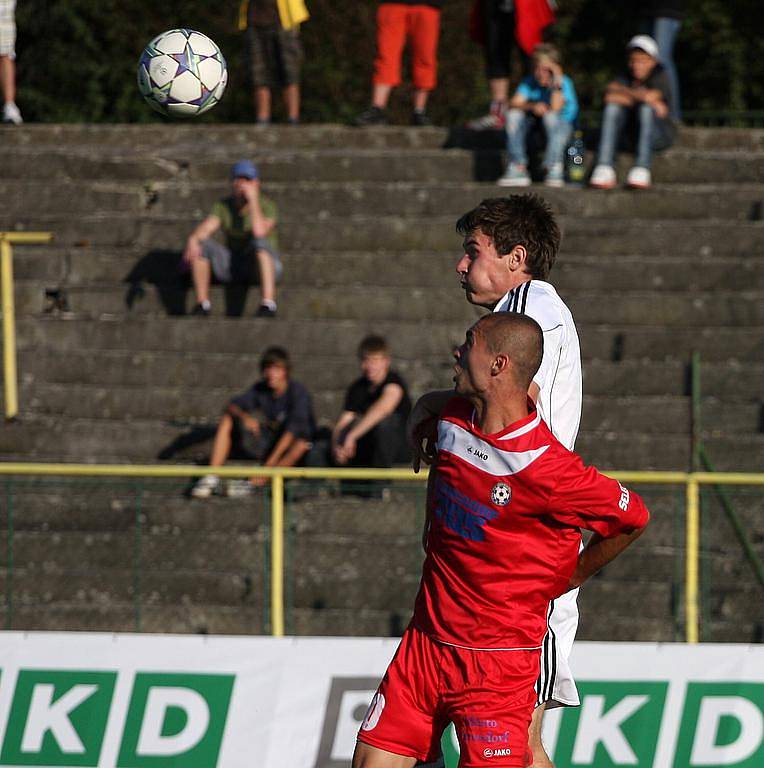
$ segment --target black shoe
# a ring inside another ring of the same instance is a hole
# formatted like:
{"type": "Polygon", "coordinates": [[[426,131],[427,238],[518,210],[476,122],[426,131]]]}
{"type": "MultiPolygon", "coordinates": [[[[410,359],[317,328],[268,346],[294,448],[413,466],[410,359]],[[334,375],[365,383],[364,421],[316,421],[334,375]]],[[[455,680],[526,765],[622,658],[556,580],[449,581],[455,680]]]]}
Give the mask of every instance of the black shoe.
{"type": "Polygon", "coordinates": [[[197,304],[191,312],[192,316],[207,317],[210,315],[210,308],[206,307],[201,304],[197,304]]]}
{"type": "Polygon", "coordinates": [[[387,125],[387,117],[384,110],[375,106],[371,106],[359,115],[355,120],[355,126],[361,126],[387,125]]]}
{"type": "Polygon", "coordinates": [[[264,304],[261,304],[254,316],[260,318],[276,318],[277,309],[264,304]]]}
{"type": "Polygon", "coordinates": [[[411,121],[412,126],[420,127],[424,127],[431,126],[432,122],[426,113],[422,111],[416,111],[416,110],[412,112],[411,121]]]}

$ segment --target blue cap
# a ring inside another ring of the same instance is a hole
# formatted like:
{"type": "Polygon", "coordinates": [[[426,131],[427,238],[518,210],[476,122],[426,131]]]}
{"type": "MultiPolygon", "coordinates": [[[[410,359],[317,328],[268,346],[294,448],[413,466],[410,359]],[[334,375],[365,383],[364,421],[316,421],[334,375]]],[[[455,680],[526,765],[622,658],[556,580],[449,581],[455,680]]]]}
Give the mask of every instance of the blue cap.
{"type": "Polygon", "coordinates": [[[244,178],[253,180],[258,178],[258,172],[256,167],[250,160],[240,160],[233,165],[231,169],[231,179],[240,178],[244,178]]]}

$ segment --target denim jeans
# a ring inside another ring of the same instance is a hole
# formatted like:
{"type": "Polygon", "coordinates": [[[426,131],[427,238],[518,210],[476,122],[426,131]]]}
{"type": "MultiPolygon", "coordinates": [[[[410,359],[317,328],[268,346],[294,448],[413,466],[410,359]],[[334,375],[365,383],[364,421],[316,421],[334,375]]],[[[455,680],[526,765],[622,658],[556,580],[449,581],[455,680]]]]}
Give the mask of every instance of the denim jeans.
{"type": "Polygon", "coordinates": [[[648,26],[644,30],[646,34],[651,34],[657,44],[659,51],[660,61],[666,72],[671,88],[671,103],[668,104],[671,115],[676,121],[681,120],[681,108],[680,89],[677,71],[673,57],[674,42],[681,26],[681,20],[667,17],[655,17],[652,21],[652,27],[648,26]]]}
{"type": "Polygon", "coordinates": [[[671,129],[668,120],[657,118],[652,108],[647,104],[641,104],[632,108],[610,103],[604,107],[597,163],[607,165],[613,165],[621,136],[627,120],[632,115],[636,117],[637,129],[635,157],[635,166],[650,168],[653,150],[669,146],[671,142],[671,129]]]}
{"type": "Polygon", "coordinates": [[[556,163],[562,163],[573,129],[572,124],[561,119],[558,112],[548,111],[540,118],[520,109],[510,109],[507,113],[506,127],[507,141],[507,148],[510,162],[527,165],[527,138],[529,130],[533,128],[542,131],[545,136],[546,144],[544,156],[544,164],[547,170],[556,163]]]}

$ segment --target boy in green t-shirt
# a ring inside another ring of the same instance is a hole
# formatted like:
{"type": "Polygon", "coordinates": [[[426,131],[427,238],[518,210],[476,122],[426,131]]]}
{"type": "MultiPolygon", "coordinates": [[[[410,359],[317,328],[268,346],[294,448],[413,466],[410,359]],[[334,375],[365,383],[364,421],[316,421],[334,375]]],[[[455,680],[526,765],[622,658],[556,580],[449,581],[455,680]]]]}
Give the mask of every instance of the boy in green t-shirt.
{"type": "Polygon", "coordinates": [[[209,289],[212,275],[221,283],[241,282],[248,283],[258,277],[262,292],[261,304],[256,313],[256,317],[276,317],[276,280],[280,278],[283,270],[277,247],[276,227],[277,209],[273,201],[261,194],[258,172],[254,164],[246,159],[234,164],[231,170],[232,195],[214,204],[209,215],[193,231],[187,241],[183,257],[191,272],[197,301],[193,314],[203,316],[210,315],[209,289]],[[225,237],[225,245],[211,238],[219,229],[225,237]]]}

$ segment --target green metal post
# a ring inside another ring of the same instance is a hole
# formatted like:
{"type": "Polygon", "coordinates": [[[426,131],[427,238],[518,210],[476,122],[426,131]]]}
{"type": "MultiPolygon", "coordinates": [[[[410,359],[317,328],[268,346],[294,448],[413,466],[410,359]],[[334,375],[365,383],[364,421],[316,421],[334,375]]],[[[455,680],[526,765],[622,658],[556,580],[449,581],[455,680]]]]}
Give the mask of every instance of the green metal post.
{"type": "Polygon", "coordinates": [[[7,531],[6,584],[6,630],[12,629],[13,617],[13,595],[14,565],[14,539],[13,480],[10,476],[6,482],[7,531]]]}
{"type": "Polygon", "coordinates": [[[133,575],[135,619],[135,631],[140,632],[142,628],[142,570],[143,566],[142,551],[142,541],[143,523],[142,512],[143,490],[143,483],[140,481],[134,484],[135,494],[135,533],[133,575]]]}

